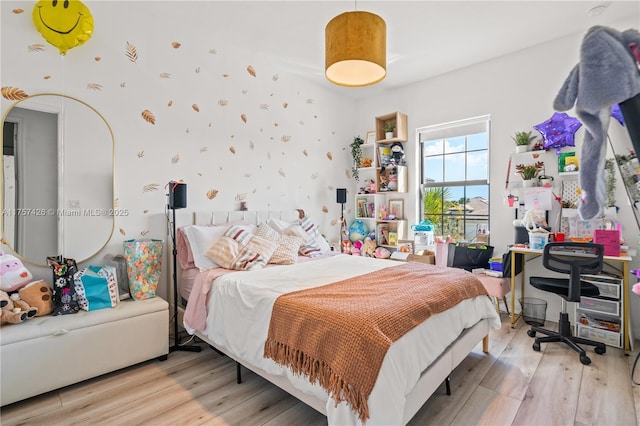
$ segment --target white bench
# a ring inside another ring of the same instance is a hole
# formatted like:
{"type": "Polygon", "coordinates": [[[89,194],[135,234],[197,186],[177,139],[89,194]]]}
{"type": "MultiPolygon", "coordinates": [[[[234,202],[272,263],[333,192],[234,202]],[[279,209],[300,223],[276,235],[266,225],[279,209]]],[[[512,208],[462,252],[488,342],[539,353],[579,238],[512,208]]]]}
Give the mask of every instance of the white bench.
{"type": "Polygon", "coordinates": [[[37,317],[18,324],[5,325],[0,330],[0,407],[18,401],[154,358],[166,359],[169,349],[169,316],[168,303],[159,297],[141,301],[125,300],[113,308],[67,315],[37,317]]]}

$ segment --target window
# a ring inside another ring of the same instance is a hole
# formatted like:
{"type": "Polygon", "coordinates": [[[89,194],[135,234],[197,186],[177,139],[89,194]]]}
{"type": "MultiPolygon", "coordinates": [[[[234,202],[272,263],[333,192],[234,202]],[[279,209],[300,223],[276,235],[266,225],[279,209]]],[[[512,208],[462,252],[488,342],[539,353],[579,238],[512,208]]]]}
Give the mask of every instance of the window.
{"type": "Polygon", "coordinates": [[[489,115],[470,119],[419,128],[417,133],[420,149],[420,173],[422,186],[420,206],[422,206],[421,219],[429,219],[435,226],[434,235],[450,236],[459,241],[463,240],[472,241],[478,235],[489,231],[489,115]]]}

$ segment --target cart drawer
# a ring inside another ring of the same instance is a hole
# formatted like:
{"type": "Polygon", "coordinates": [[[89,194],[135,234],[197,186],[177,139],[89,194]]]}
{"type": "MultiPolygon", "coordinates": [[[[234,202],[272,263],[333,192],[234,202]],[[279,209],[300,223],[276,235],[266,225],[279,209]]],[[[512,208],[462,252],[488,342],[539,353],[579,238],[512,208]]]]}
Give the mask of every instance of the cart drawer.
{"type": "Polygon", "coordinates": [[[577,324],[577,336],[596,341],[604,343],[607,345],[620,348],[622,347],[621,342],[622,334],[601,329],[594,328],[580,324],[577,324]]]}
{"type": "Polygon", "coordinates": [[[582,296],[580,299],[579,308],[582,310],[603,313],[610,315],[619,316],[620,314],[620,301],[613,301],[604,299],[594,298],[582,296]]]}

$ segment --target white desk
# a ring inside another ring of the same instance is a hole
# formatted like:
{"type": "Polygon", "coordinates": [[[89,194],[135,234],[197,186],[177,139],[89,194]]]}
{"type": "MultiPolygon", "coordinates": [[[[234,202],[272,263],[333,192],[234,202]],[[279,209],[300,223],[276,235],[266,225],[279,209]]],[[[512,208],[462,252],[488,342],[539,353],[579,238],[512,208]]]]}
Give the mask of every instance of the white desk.
{"type": "MultiPolygon", "coordinates": [[[[622,256],[618,257],[608,256],[604,256],[604,263],[615,269],[622,274],[623,280],[622,288],[623,300],[623,346],[626,356],[630,351],[629,326],[629,295],[628,293],[630,277],[630,270],[629,265],[632,260],[631,256],[622,256]]],[[[528,261],[541,257],[543,252],[542,250],[536,250],[525,248],[511,248],[511,298],[510,302],[511,306],[510,316],[511,326],[513,328],[518,319],[522,316],[522,312],[516,313],[515,306],[516,267],[515,267],[518,255],[522,257],[521,286],[521,297],[525,296],[525,283],[526,277],[525,270],[525,266],[528,261]]]]}

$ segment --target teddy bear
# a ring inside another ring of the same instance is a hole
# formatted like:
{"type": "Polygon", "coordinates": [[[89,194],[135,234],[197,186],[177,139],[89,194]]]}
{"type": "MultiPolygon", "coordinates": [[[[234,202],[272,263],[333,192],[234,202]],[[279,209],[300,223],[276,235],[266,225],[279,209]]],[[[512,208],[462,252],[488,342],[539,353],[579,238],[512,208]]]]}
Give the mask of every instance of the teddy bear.
{"type": "Polygon", "coordinates": [[[361,251],[364,257],[375,257],[375,253],[377,246],[375,240],[367,236],[364,241],[361,251]]]}
{"type": "Polygon", "coordinates": [[[10,293],[18,290],[22,287],[30,283],[33,278],[32,274],[30,272],[17,257],[9,254],[1,253],[0,251],[0,290],[2,290],[10,293]]]}
{"type": "Polygon", "coordinates": [[[0,326],[6,324],[14,324],[24,322],[27,318],[27,312],[20,310],[20,308],[16,308],[12,300],[9,296],[5,291],[0,290],[0,326]]]}
{"type": "Polygon", "coordinates": [[[20,299],[32,307],[38,308],[36,316],[42,316],[50,314],[53,310],[53,299],[52,290],[46,281],[42,280],[34,281],[21,288],[18,292],[20,299]]]}

